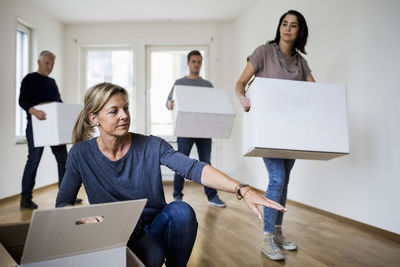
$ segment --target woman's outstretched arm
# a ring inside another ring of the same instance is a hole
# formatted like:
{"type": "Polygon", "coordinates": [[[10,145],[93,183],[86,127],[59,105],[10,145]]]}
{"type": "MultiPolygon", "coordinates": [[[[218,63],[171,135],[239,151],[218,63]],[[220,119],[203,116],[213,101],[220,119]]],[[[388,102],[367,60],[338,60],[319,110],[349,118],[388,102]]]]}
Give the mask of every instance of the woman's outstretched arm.
{"type": "MultiPolygon", "coordinates": [[[[235,193],[240,183],[240,182],[232,178],[220,171],[216,169],[210,165],[206,165],[203,169],[201,177],[201,183],[206,186],[227,192],[235,193]]],[[[250,187],[246,186],[240,190],[241,195],[248,206],[261,220],[261,214],[257,207],[258,206],[263,206],[275,209],[284,213],[286,210],[283,206],[278,203],[268,199],[264,196],[258,193],[250,187]]]]}

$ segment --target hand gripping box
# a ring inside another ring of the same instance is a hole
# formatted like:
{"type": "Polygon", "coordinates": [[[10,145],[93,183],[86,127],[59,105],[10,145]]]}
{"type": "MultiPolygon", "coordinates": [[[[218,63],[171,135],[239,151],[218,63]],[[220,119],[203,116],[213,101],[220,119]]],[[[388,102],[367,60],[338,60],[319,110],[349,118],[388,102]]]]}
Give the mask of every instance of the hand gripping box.
{"type": "Polygon", "coordinates": [[[250,111],[243,114],[243,156],[299,159],[328,160],[349,154],[349,134],[348,129],[347,106],[346,86],[342,85],[261,78],[255,78],[245,95],[250,99],[250,111]]]}
{"type": "Polygon", "coordinates": [[[229,138],[233,125],[235,117],[235,114],[232,102],[229,94],[226,90],[207,87],[187,86],[175,85],[174,88],[173,98],[174,102],[173,117],[174,135],[178,137],[207,138],[229,138]]]}
{"type": "Polygon", "coordinates": [[[88,266],[105,267],[114,266],[118,267],[127,266],[144,266],[134,253],[129,250],[126,245],[132,232],[145,205],[146,199],[77,207],[71,207],[43,210],[35,210],[32,217],[31,223],[21,223],[0,225],[0,266],[57,267],[66,266],[75,267],[88,266]],[[92,224],[76,224],[79,219],[93,216],[103,216],[103,221],[92,224]]]}
{"type": "Polygon", "coordinates": [[[72,131],[77,118],[79,113],[82,109],[83,106],[78,104],[67,104],[56,102],[50,103],[42,104],[35,106],[36,109],[44,111],[46,114],[46,120],[39,120],[34,116],[32,116],[32,122],[34,142],[34,147],[40,147],[48,145],[56,145],[67,144],[72,142],[72,131]]]}

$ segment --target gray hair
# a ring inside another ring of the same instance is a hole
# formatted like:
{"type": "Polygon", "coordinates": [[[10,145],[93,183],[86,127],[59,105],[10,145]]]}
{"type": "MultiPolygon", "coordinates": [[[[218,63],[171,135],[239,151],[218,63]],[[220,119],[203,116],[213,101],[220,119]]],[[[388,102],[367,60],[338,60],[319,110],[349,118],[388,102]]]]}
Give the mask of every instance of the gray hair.
{"type": "Polygon", "coordinates": [[[53,58],[57,57],[55,55],[55,54],[50,51],[46,50],[43,50],[40,54],[38,59],[40,60],[44,58],[43,57],[47,56],[51,56],[53,58]]]}

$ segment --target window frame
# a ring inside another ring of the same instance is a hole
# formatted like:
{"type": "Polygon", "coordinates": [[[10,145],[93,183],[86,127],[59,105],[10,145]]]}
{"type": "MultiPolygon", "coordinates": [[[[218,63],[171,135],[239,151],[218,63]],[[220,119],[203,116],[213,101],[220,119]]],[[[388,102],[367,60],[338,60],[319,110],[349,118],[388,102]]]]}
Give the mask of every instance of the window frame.
{"type": "Polygon", "coordinates": [[[83,104],[84,98],[87,88],[86,89],[87,77],[88,59],[88,55],[89,51],[102,51],[106,50],[115,51],[121,50],[122,51],[126,51],[128,50],[132,52],[132,79],[133,82],[132,87],[132,92],[130,92],[130,103],[129,107],[131,115],[131,122],[130,131],[134,130],[136,126],[136,108],[134,104],[135,97],[137,88],[137,64],[136,60],[137,56],[137,52],[134,46],[130,45],[115,45],[110,44],[106,45],[89,45],[80,47],[80,72],[79,87],[77,95],[78,99],[77,100],[79,104],[83,104]]]}
{"type": "MultiPolygon", "coordinates": [[[[155,45],[150,45],[146,46],[146,66],[145,99],[146,106],[145,109],[145,131],[147,135],[151,135],[151,127],[152,123],[151,118],[151,72],[151,52],[174,51],[190,51],[195,50],[204,51],[203,60],[205,57],[205,64],[201,64],[204,71],[204,77],[201,78],[207,79],[208,75],[209,64],[209,45],[202,45],[155,45]]],[[[173,135],[170,136],[166,135],[158,135],[162,138],[171,143],[176,142],[176,137],[173,135]]],[[[168,87],[171,88],[172,84],[168,87]]]]}
{"type": "Polygon", "coordinates": [[[81,70],[80,81],[80,88],[78,94],[78,103],[83,104],[84,97],[87,89],[86,86],[87,78],[88,56],[88,51],[102,51],[106,50],[115,51],[119,50],[124,51],[128,50],[132,52],[132,60],[133,70],[132,74],[133,76],[132,93],[135,93],[137,81],[136,80],[136,65],[135,58],[136,52],[134,46],[125,46],[121,45],[121,46],[106,45],[102,46],[97,45],[95,46],[82,46],[80,50],[81,54],[80,61],[81,70]]]}
{"type": "Polygon", "coordinates": [[[26,112],[19,105],[19,100],[20,88],[23,77],[17,78],[18,71],[17,69],[19,65],[18,62],[19,61],[18,54],[19,52],[17,47],[18,43],[18,33],[19,31],[27,34],[28,39],[27,46],[27,73],[23,74],[24,77],[29,73],[33,71],[33,36],[34,32],[33,28],[29,24],[25,22],[20,19],[17,19],[15,33],[15,42],[15,64],[15,90],[14,88],[15,96],[15,105],[14,128],[14,135],[16,144],[23,144],[27,142],[25,132],[26,124],[26,120],[22,119],[26,116],[26,112]],[[17,125],[19,124],[21,128],[21,132],[17,132],[17,125]]]}

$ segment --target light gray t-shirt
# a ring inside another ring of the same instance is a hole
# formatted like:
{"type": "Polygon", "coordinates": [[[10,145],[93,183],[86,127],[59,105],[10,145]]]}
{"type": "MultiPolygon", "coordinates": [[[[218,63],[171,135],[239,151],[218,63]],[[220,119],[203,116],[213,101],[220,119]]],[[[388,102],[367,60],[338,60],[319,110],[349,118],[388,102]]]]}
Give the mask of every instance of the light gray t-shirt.
{"type": "Polygon", "coordinates": [[[300,54],[296,52],[290,59],[286,59],[280,50],[278,45],[275,43],[267,43],[256,48],[252,55],[247,58],[252,64],[256,71],[255,77],[282,79],[293,80],[306,81],[306,78],[312,73],[306,61],[300,54]]]}
{"type": "Polygon", "coordinates": [[[186,76],[182,78],[177,80],[176,80],[168,96],[166,103],[166,107],[168,108],[168,104],[169,102],[172,98],[174,87],[176,85],[196,86],[205,87],[213,87],[212,83],[200,77],[201,78],[195,79],[188,79],[186,76]]]}

